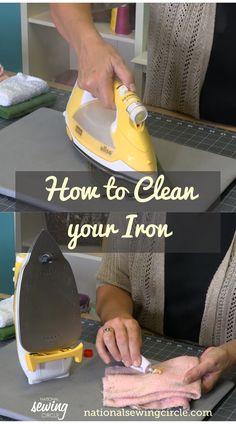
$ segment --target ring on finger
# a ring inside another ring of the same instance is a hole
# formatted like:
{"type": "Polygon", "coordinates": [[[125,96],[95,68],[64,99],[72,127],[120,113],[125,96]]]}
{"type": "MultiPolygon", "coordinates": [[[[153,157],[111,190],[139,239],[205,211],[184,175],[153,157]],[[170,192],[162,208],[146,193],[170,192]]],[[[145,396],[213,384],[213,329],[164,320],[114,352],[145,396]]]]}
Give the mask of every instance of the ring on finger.
{"type": "Polygon", "coordinates": [[[105,327],[103,330],[103,332],[104,334],[109,333],[114,333],[114,331],[113,327],[105,327]]]}

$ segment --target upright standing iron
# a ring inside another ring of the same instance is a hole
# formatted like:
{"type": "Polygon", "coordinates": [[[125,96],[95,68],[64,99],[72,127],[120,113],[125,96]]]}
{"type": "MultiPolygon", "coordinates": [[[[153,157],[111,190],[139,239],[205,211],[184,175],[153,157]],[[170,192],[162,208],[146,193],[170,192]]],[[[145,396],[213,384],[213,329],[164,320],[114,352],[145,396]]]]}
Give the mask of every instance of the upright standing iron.
{"type": "Polygon", "coordinates": [[[144,173],[153,173],[157,171],[157,165],[156,158],[151,139],[145,126],[145,120],[148,114],[137,95],[117,80],[114,83],[114,98],[116,110],[106,109],[97,98],[93,97],[89,92],[80,89],[76,83],[69,100],[64,114],[68,135],[76,148],[99,167],[109,172],[115,173],[126,178],[136,180],[144,173]]]}
{"type": "Polygon", "coordinates": [[[72,358],[77,362],[82,362],[83,344],[79,341],[81,332],[80,311],[80,302],[76,284],[72,270],[57,244],[48,232],[44,230],[39,234],[30,251],[27,255],[19,255],[16,260],[14,280],[15,284],[15,322],[17,349],[19,360],[22,368],[28,379],[29,384],[35,384],[46,380],[65,377],[69,375],[72,358]]]}

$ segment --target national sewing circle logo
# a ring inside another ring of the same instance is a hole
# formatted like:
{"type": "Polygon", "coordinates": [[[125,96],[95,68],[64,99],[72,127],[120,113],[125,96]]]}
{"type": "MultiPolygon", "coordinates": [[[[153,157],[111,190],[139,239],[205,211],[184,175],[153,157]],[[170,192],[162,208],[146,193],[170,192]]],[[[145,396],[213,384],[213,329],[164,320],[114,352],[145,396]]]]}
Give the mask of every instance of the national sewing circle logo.
{"type": "Polygon", "coordinates": [[[35,413],[40,414],[41,418],[51,420],[49,419],[58,420],[64,420],[66,415],[69,404],[64,402],[60,402],[58,398],[44,397],[46,398],[40,398],[39,401],[34,401],[33,405],[31,409],[31,412],[35,413]]]}

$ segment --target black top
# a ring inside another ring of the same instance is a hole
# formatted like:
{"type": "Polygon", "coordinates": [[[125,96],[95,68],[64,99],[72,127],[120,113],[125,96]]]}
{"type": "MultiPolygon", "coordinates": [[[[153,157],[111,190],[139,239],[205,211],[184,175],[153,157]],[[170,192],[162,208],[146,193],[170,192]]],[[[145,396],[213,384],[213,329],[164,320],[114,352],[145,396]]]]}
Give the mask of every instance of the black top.
{"type": "MultiPolygon", "coordinates": [[[[219,253],[165,253],[165,297],[164,330],[165,335],[170,337],[198,342],[201,322],[202,318],[207,290],[212,279],[217,269],[225,255],[231,243],[236,227],[236,223],[235,214],[221,214],[221,248],[219,253]]],[[[174,228],[175,214],[167,215],[167,223],[171,223],[172,228],[174,228]]]]}
{"type": "Polygon", "coordinates": [[[200,118],[226,124],[236,125],[236,57],[235,53],[236,37],[236,4],[220,3],[216,7],[216,14],[215,25],[212,49],[205,79],[201,92],[200,101],[200,118]]]}

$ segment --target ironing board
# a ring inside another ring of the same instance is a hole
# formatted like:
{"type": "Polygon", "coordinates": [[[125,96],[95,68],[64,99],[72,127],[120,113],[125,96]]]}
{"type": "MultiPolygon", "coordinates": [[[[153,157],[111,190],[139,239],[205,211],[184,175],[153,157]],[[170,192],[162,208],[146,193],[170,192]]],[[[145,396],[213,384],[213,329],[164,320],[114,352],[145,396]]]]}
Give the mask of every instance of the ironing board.
{"type": "MultiPolygon", "coordinates": [[[[79,365],[74,364],[70,377],[41,383],[34,385],[29,385],[20,367],[17,356],[15,342],[12,342],[0,349],[0,415],[19,420],[48,420],[41,412],[33,412],[31,409],[35,402],[49,402],[45,399],[57,399],[57,402],[67,403],[68,407],[65,420],[81,421],[88,420],[138,420],[153,420],[153,417],[145,417],[131,416],[127,417],[103,416],[85,416],[83,411],[111,411],[111,408],[102,408],[102,385],[101,380],[104,375],[105,365],[97,355],[93,344],[86,343],[85,346],[93,349],[95,355],[90,359],[86,359],[79,365]]],[[[234,383],[227,381],[223,381],[209,394],[192,403],[192,409],[199,410],[212,410],[233,387],[234,383]]],[[[199,416],[189,417],[181,417],[181,420],[201,420],[204,418],[199,416]]],[[[178,420],[178,417],[161,417],[160,420],[178,420]]]]}
{"type": "MultiPolygon", "coordinates": [[[[15,171],[62,171],[66,172],[71,171],[86,171],[90,170],[90,165],[72,145],[68,140],[66,135],[64,118],[61,112],[45,108],[41,108],[4,129],[0,133],[0,157],[5,159],[1,160],[0,173],[0,194],[15,198],[15,171]]],[[[154,146],[160,162],[164,170],[173,171],[221,171],[221,192],[223,192],[236,177],[236,160],[228,157],[182,145],[161,139],[153,137],[154,146]]]]}

